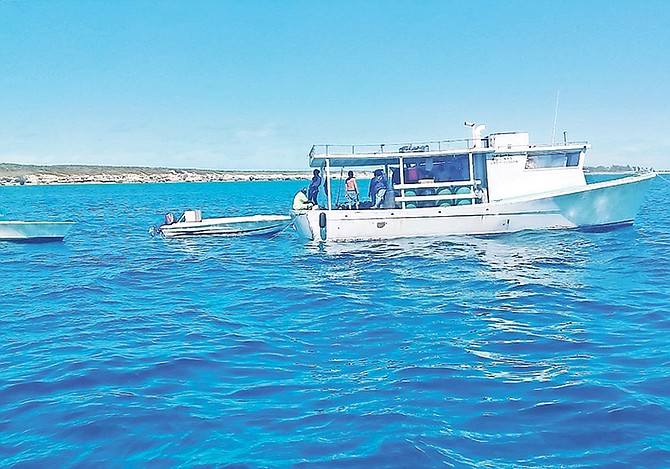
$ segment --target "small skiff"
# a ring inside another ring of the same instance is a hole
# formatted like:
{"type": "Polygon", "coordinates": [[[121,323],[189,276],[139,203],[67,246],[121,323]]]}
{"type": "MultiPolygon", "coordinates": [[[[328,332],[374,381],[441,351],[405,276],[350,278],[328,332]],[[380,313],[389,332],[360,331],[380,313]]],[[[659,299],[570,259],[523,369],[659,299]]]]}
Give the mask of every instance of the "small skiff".
{"type": "Polygon", "coordinates": [[[75,223],[71,222],[38,222],[16,221],[0,221],[0,241],[37,242],[62,241],[70,228],[75,223]]]}
{"type": "Polygon", "coordinates": [[[209,218],[202,218],[201,210],[186,210],[175,223],[173,215],[167,213],[165,223],[153,231],[161,234],[167,238],[194,236],[235,236],[268,235],[279,233],[288,227],[291,222],[291,217],[286,215],[260,215],[233,217],[209,218]]]}

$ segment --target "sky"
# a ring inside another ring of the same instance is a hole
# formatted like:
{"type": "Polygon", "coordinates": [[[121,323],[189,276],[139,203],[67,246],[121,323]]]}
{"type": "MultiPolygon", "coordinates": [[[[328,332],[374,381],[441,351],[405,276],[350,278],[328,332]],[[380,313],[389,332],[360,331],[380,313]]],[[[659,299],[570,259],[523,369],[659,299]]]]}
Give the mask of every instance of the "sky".
{"type": "Polygon", "coordinates": [[[346,0],[234,0],[0,0],[0,162],[28,164],[92,164],[247,170],[308,170],[308,154],[313,144],[359,144],[398,143],[467,138],[471,135],[463,121],[486,125],[486,132],[528,131],[532,143],[549,143],[553,135],[591,143],[587,166],[621,164],[670,169],[670,1],[556,0],[411,0],[404,1],[346,0]]]}

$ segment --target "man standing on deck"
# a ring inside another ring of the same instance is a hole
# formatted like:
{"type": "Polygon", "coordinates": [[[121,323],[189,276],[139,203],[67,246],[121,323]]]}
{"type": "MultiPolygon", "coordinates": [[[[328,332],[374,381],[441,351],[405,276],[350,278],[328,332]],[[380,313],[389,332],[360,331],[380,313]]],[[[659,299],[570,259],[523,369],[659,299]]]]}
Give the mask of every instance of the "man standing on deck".
{"type": "Polygon", "coordinates": [[[372,202],[372,208],[379,208],[383,207],[384,201],[388,186],[388,180],[383,170],[379,169],[374,170],[374,176],[370,183],[369,192],[372,202]]]}
{"type": "Polygon", "coordinates": [[[313,177],[310,183],[308,190],[308,199],[313,205],[318,205],[318,196],[319,188],[322,183],[322,178],[321,178],[319,169],[314,169],[313,173],[313,177]]]}

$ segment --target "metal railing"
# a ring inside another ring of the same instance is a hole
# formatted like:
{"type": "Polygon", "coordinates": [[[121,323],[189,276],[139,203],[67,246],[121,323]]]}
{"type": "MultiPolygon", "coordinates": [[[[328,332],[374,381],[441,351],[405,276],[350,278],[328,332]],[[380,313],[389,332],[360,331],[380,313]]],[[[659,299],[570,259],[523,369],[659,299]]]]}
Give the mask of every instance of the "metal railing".
{"type": "Polygon", "coordinates": [[[414,203],[419,207],[428,207],[448,205],[473,204],[477,203],[482,200],[483,192],[480,188],[481,180],[463,180],[461,181],[452,181],[425,183],[414,183],[396,184],[392,187],[400,193],[395,198],[395,202],[400,202],[402,208],[409,208],[408,203],[414,203]]]}
{"type": "MultiPolygon", "coordinates": [[[[384,144],[359,144],[355,145],[337,144],[321,144],[313,145],[308,156],[312,158],[316,155],[334,156],[341,155],[369,155],[392,154],[406,154],[408,158],[414,153],[468,150],[474,148],[474,139],[457,139],[448,140],[413,142],[384,144]]],[[[512,145],[500,146],[497,150],[503,150],[517,151],[527,149],[542,149],[554,147],[568,147],[589,145],[587,141],[575,141],[571,142],[563,142],[523,145],[512,145]]],[[[489,138],[484,136],[479,143],[478,148],[489,148],[489,138]]]]}
{"type": "MultiPolygon", "coordinates": [[[[434,152],[454,150],[461,150],[471,148],[473,140],[469,139],[459,139],[457,140],[448,140],[396,143],[384,144],[361,144],[355,145],[333,144],[321,144],[313,145],[309,154],[310,158],[316,155],[334,156],[337,155],[367,155],[392,154],[402,153],[410,156],[414,153],[434,152]]],[[[482,139],[483,142],[488,140],[482,139]]]]}

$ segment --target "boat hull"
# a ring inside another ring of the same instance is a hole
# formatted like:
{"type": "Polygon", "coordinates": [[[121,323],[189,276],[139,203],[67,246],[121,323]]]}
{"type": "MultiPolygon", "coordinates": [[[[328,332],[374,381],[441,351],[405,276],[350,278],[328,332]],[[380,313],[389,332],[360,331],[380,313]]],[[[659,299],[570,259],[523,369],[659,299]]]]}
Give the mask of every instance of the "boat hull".
{"type": "Polygon", "coordinates": [[[71,222],[37,222],[15,221],[0,221],[0,241],[31,242],[39,242],[62,241],[72,225],[75,223],[71,222]]]}
{"type": "Polygon", "coordinates": [[[482,204],[402,209],[366,210],[316,210],[291,212],[298,235],[306,240],[327,241],[371,240],[406,237],[489,234],[513,232],[526,230],[592,228],[632,224],[641,204],[648,186],[655,174],[635,176],[531,196],[482,204]]]}
{"type": "Polygon", "coordinates": [[[256,215],[247,217],[237,217],[202,219],[201,221],[179,222],[160,226],[160,232],[167,238],[185,237],[198,236],[251,236],[270,235],[278,233],[285,229],[291,222],[291,216],[273,215],[256,215]]]}

